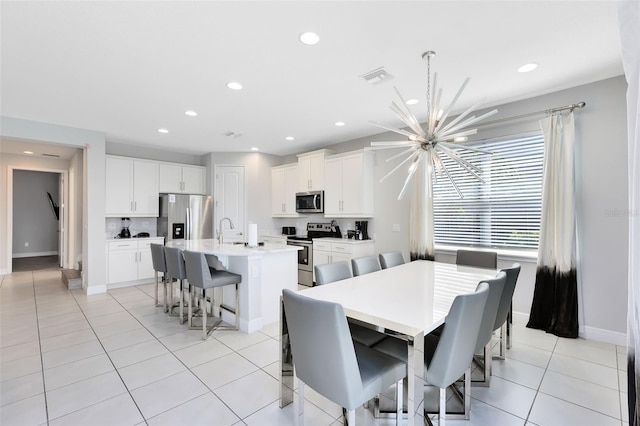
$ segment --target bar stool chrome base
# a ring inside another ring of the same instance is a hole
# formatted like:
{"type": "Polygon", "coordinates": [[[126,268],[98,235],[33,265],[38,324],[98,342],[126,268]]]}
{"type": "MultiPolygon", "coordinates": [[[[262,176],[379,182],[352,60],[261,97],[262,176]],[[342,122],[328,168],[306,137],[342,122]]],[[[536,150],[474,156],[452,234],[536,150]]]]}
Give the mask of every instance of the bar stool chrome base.
{"type": "MultiPolygon", "coordinates": [[[[236,302],[235,310],[223,304],[220,305],[220,317],[214,317],[213,312],[214,300],[212,292],[211,297],[207,297],[207,289],[201,289],[201,294],[197,298],[189,296],[188,311],[189,330],[203,330],[203,339],[206,340],[211,333],[216,330],[233,330],[237,331],[239,328],[239,317],[238,313],[239,303],[239,298],[238,285],[236,282],[235,286],[236,302]],[[235,325],[223,325],[222,314],[223,309],[235,315],[235,325]],[[199,303],[199,308],[194,309],[193,303],[195,298],[199,303]],[[215,321],[211,325],[207,325],[208,319],[215,321]],[[202,321],[193,321],[198,319],[202,321]]],[[[210,288],[213,292],[215,287],[210,288]]],[[[194,292],[194,295],[200,292],[194,292]]]]}
{"type": "Polygon", "coordinates": [[[185,310],[188,306],[188,304],[184,297],[186,288],[190,298],[189,285],[184,283],[184,280],[175,280],[179,283],[178,288],[179,294],[178,301],[174,303],[174,293],[173,282],[169,283],[169,301],[168,305],[169,306],[165,305],[165,312],[167,312],[169,316],[174,317],[180,317],[180,323],[183,324],[188,320],[185,310]],[[179,313],[174,311],[179,307],[179,313]]]}

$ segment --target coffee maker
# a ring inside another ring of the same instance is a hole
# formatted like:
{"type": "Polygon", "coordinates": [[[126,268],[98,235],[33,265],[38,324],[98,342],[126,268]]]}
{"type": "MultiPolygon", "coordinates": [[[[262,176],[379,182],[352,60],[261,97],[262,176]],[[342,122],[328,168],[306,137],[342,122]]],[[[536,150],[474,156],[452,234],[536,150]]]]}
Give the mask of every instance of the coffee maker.
{"type": "Polygon", "coordinates": [[[359,239],[363,240],[367,240],[369,239],[368,232],[368,221],[355,221],[356,233],[356,238],[359,239]]]}
{"type": "Polygon", "coordinates": [[[122,225],[123,227],[119,235],[119,238],[131,238],[131,234],[129,230],[130,222],[130,218],[122,218],[122,225]]]}

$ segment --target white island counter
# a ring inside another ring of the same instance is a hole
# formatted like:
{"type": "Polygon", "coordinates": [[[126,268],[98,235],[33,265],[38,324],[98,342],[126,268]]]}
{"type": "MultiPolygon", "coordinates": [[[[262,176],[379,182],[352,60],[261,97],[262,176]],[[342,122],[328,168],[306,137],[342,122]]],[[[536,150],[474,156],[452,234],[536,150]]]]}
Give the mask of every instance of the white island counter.
{"type": "MultiPolygon", "coordinates": [[[[279,321],[280,297],[283,288],[298,290],[297,252],[301,248],[294,246],[265,244],[265,246],[254,248],[246,247],[242,244],[226,243],[220,245],[217,240],[211,239],[203,240],[175,240],[167,242],[167,246],[214,255],[220,260],[227,270],[242,275],[242,282],[239,286],[240,331],[249,333],[259,330],[265,325],[279,321]]],[[[221,289],[216,290],[216,306],[219,302],[221,290],[223,294],[222,299],[224,305],[231,307],[235,306],[235,290],[229,286],[221,289]]],[[[234,322],[233,313],[222,309],[223,321],[230,323],[234,322]]]]}

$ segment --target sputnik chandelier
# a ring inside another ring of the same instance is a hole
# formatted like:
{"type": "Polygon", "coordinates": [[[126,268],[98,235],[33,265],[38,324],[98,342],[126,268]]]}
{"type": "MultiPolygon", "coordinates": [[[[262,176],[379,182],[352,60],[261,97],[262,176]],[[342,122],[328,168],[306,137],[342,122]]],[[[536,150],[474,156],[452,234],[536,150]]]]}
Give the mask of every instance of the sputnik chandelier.
{"type": "MultiPolygon", "coordinates": [[[[445,175],[462,199],[463,194],[442,161],[443,155],[447,156],[476,179],[484,183],[481,176],[482,170],[460,156],[458,150],[463,150],[491,154],[485,150],[467,146],[457,143],[467,140],[467,137],[477,133],[477,129],[466,129],[470,126],[497,113],[497,108],[478,117],[473,115],[469,116],[484,100],[474,105],[452,120],[446,123],[448,117],[469,81],[469,77],[465,79],[458,92],[445,110],[440,109],[440,102],[443,90],[438,88],[436,97],[432,97],[431,84],[431,60],[435,55],[435,51],[428,51],[422,54],[422,58],[427,60],[427,91],[426,95],[427,109],[427,119],[423,127],[408,107],[397,87],[393,87],[399,97],[400,103],[392,102],[390,108],[408,128],[408,130],[386,126],[372,121],[370,123],[380,128],[394,132],[407,137],[408,140],[371,142],[372,149],[386,149],[405,148],[402,152],[387,159],[387,162],[406,156],[399,164],[380,180],[381,183],[404,165],[409,163],[408,175],[398,196],[398,201],[403,198],[409,184],[420,166],[425,163],[432,175],[428,179],[435,179],[439,176],[445,175]]],[[[433,77],[433,92],[436,93],[437,85],[437,72],[433,77]]]]}

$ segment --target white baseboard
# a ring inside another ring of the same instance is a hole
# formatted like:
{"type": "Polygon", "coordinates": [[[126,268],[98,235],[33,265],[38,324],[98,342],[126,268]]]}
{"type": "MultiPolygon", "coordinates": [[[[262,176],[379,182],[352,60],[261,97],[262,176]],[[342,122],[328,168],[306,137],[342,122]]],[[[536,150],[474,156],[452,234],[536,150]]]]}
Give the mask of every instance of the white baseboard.
{"type": "Polygon", "coordinates": [[[106,293],[107,289],[107,286],[105,285],[91,286],[85,287],[83,283],[83,287],[85,290],[87,295],[92,295],[97,294],[106,293]]]}
{"type": "Polygon", "coordinates": [[[23,258],[32,257],[47,256],[58,255],[58,251],[48,251],[46,252],[40,252],[20,253],[14,253],[12,254],[12,258],[23,258]]]}
{"type": "Polygon", "coordinates": [[[5,268],[6,269],[0,269],[0,275],[7,275],[9,274],[9,270],[5,268]]]}
{"type": "Polygon", "coordinates": [[[627,346],[627,337],[626,333],[623,333],[606,330],[588,326],[584,326],[579,334],[580,336],[587,340],[592,340],[622,346],[627,346]]]}
{"type": "MultiPolygon", "coordinates": [[[[589,326],[580,325],[579,337],[589,340],[597,341],[605,343],[623,346],[627,346],[627,337],[626,333],[621,333],[589,326]]],[[[528,314],[517,312],[513,312],[514,322],[525,324],[528,322],[529,318],[528,314]]]]}
{"type": "Polygon", "coordinates": [[[114,289],[130,287],[147,284],[152,284],[153,282],[153,278],[148,278],[150,279],[145,279],[133,281],[120,282],[116,283],[110,283],[106,285],[107,289],[110,290],[114,289]]]}

